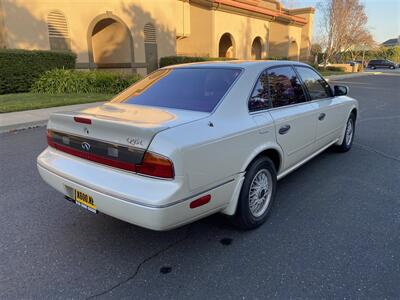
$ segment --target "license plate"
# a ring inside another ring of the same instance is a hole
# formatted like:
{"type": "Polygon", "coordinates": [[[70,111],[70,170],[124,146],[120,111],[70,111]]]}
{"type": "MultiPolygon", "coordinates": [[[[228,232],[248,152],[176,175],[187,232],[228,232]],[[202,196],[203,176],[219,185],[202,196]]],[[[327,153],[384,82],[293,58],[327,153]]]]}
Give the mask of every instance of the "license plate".
{"type": "Polygon", "coordinates": [[[93,197],[89,195],[78,190],[75,190],[75,203],[84,208],[90,211],[95,213],[97,212],[96,207],[94,203],[93,197]]]}

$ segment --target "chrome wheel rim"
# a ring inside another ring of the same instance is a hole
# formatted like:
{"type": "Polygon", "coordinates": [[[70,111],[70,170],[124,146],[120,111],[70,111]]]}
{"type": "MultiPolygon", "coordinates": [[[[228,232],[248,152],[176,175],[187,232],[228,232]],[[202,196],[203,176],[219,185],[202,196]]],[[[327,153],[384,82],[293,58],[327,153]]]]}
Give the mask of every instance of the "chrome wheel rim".
{"type": "Polygon", "coordinates": [[[346,144],[348,147],[351,143],[353,135],[353,119],[350,118],[348,121],[346,129],[346,144]]]}
{"type": "Polygon", "coordinates": [[[250,186],[249,195],[249,207],[251,214],[255,217],[259,217],[263,215],[267,209],[271,199],[272,191],[272,177],[270,173],[267,169],[260,169],[257,173],[253,178],[250,186]]]}

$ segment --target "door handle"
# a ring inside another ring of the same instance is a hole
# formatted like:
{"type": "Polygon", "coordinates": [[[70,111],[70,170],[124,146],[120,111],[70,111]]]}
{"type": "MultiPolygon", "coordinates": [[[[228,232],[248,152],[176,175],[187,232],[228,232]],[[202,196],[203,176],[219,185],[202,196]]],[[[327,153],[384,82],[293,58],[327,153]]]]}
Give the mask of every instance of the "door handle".
{"type": "Polygon", "coordinates": [[[285,125],[281,127],[280,126],[279,133],[280,134],[282,135],[285,134],[290,130],[291,126],[287,124],[288,125],[285,125]]]}
{"type": "Polygon", "coordinates": [[[325,113],[321,113],[318,118],[321,122],[326,116],[326,114],[325,113]]]}

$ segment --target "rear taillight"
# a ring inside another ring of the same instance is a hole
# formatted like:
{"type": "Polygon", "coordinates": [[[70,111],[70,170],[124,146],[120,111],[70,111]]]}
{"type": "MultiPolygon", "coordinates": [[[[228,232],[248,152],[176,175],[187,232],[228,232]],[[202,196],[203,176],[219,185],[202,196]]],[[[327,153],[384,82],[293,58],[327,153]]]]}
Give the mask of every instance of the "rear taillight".
{"type": "Polygon", "coordinates": [[[141,164],[136,166],[136,172],[142,174],[155,177],[166,178],[174,178],[174,170],[173,163],[167,158],[163,156],[150,152],[146,152],[144,156],[143,160],[141,164]]]}
{"type": "Polygon", "coordinates": [[[173,163],[167,158],[158,154],[124,146],[113,145],[102,142],[96,142],[83,138],[49,130],[47,132],[47,139],[48,145],[60,151],[82,158],[95,162],[117,168],[149,176],[167,179],[174,179],[174,170],[173,163]]]}
{"type": "Polygon", "coordinates": [[[51,130],[47,130],[47,139],[48,145],[54,147],[55,145],[55,144],[52,138],[52,132],[51,130]]]}

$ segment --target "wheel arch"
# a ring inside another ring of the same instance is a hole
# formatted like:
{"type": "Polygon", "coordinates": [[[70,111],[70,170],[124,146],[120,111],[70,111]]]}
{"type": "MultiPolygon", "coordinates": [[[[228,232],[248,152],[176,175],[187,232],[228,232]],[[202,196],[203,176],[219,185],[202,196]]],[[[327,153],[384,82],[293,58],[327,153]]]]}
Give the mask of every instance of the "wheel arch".
{"type": "Polygon", "coordinates": [[[354,104],[349,110],[348,115],[344,124],[344,126],[342,130],[341,134],[337,143],[335,144],[338,145],[342,144],[345,134],[346,127],[347,121],[351,114],[354,114],[355,118],[355,125],[358,117],[358,105],[354,104]]]}
{"type": "Polygon", "coordinates": [[[246,171],[249,167],[253,161],[254,161],[260,157],[268,157],[274,164],[277,174],[278,174],[283,164],[283,154],[281,148],[277,145],[266,145],[264,146],[259,148],[254,151],[246,161],[243,170],[246,171]]]}
{"type": "Polygon", "coordinates": [[[270,158],[274,164],[277,174],[282,166],[283,164],[283,154],[281,148],[277,145],[272,144],[268,144],[255,149],[253,152],[245,162],[242,168],[241,176],[238,178],[236,186],[232,196],[227,207],[221,212],[227,215],[234,215],[236,211],[239,197],[241,189],[245,176],[246,172],[252,163],[257,159],[264,156],[270,158]]]}

